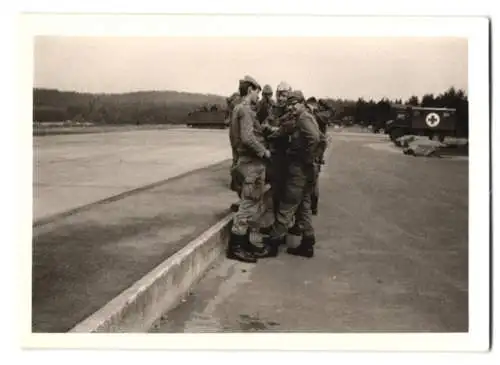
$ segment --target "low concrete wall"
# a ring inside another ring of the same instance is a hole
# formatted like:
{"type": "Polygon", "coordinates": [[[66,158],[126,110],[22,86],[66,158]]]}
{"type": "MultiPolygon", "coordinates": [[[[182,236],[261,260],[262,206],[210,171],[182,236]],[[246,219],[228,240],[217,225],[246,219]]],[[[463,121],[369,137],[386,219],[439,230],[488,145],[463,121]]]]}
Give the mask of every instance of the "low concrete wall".
{"type": "Polygon", "coordinates": [[[72,328],[69,332],[85,333],[94,332],[147,332],[155,321],[163,314],[177,305],[189,291],[192,286],[199,280],[217,258],[223,254],[229,235],[229,228],[232,218],[232,212],[174,255],[167,259],[153,270],[98,311],[72,328]]]}

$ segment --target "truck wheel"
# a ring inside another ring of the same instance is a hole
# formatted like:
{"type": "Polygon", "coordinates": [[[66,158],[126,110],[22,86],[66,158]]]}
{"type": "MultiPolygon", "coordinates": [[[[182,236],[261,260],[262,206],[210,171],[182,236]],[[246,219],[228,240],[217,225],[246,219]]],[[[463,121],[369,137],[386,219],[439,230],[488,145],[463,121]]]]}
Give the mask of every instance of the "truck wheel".
{"type": "Polygon", "coordinates": [[[442,143],[444,142],[445,136],[441,134],[436,134],[438,133],[434,134],[430,136],[429,137],[430,140],[434,141],[438,141],[442,143]]]}
{"type": "Polygon", "coordinates": [[[395,140],[401,137],[405,134],[403,130],[400,128],[396,128],[390,131],[390,139],[393,141],[397,141],[395,140]]]}

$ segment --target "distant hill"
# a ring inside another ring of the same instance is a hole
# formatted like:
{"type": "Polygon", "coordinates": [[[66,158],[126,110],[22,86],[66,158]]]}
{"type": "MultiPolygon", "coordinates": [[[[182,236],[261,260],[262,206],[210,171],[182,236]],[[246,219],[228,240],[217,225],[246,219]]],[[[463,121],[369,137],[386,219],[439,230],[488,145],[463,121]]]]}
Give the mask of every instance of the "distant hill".
{"type": "Polygon", "coordinates": [[[73,92],[37,88],[33,89],[33,120],[39,122],[52,121],[75,120],[106,124],[133,124],[182,123],[189,112],[203,105],[216,105],[223,110],[226,106],[226,100],[224,96],[205,94],[170,91],[144,91],[116,94],[109,94],[101,93],[97,94],[73,92]]]}
{"type": "Polygon", "coordinates": [[[47,105],[64,107],[68,105],[85,104],[95,99],[98,99],[104,102],[123,103],[127,103],[142,102],[160,104],[171,104],[186,103],[198,105],[206,103],[209,104],[225,104],[225,97],[217,95],[171,91],[143,91],[124,93],[82,93],[67,91],[61,91],[54,89],[49,89],[35,88],[33,92],[35,106],[47,105]]]}
{"type": "MultiPolygon", "coordinates": [[[[204,107],[211,111],[215,105],[218,110],[226,110],[226,96],[207,94],[170,91],[145,91],[116,94],[96,94],[62,91],[51,89],[33,89],[33,122],[63,122],[68,121],[82,123],[109,125],[133,124],[138,125],[161,124],[187,124],[189,113],[204,107]]],[[[461,134],[468,135],[468,98],[465,92],[451,87],[438,95],[426,94],[421,97],[411,96],[406,102],[401,99],[390,100],[386,98],[376,100],[328,98],[328,103],[335,111],[334,120],[341,120],[346,118],[356,124],[365,125],[384,123],[390,118],[391,104],[406,104],[433,107],[451,107],[457,110],[458,127],[461,134]]]]}

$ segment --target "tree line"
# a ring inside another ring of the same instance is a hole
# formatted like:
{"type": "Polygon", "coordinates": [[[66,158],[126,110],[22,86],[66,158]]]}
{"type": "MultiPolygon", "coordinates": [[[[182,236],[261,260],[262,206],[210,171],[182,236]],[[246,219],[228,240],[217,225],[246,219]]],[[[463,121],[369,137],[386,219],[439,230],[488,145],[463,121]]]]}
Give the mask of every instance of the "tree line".
{"type": "Polygon", "coordinates": [[[391,110],[394,105],[408,105],[426,107],[452,108],[456,109],[457,121],[457,132],[461,135],[468,136],[468,126],[469,122],[468,109],[468,99],[464,90],[458,90],[451,86],[449,89],[437,95],[430,93],[424,95],[420,98],[414,94],[406,100],[398,99],[391,100],[387,98],[383,98],[377,101],[372,99],[367,101],[360,97],[357,101],[350,100],[341,102],[336,112],[335,119],[342,121],[342,119],[347,120],[347,123],[353,123],[364,126],[370,125],[377,126],[381,126],[388,120],[392,118],[391,110]]]}
{"type": "MultiPolygon", "coordinates": [[[[73,121],[88,122],[98,124],[176,124],[185,123],[189,113],[204,107],[208,110],[226,108],[226,98],[218,95],[189,93],[170,91],[158,91],[136,92],[121,94],[98,94],[67,92],[49,89],[33,89],[33,120],[37,122],[73,121]]],[[[335,111],[334,119],[340,124],[381,125],[391,118],[392,107],[396,104],[404,104],[427,107],[442,107],[455,108],[457,112],[457,121],[460,134],[468,135],[468,99],[465,92],[452,87],[439,95],[425,94],[420,98],[415,95],[406,100],[382,98],[378,100],[365,100],[361,97],[357,100],[341,99],[328,99],[329,104],[335,111]]]]}
{"type": "Polygon", "coordinates": [[[222,109],[225,105],[225,98],[218,95],[189,93],[170,91],[157,91],[137,92],[121,94],[97,94],[70,92],[48,89],[33,89],[33,122],[54,122],[65,121],[88,122],[98,124],[174,124],[183,123],[188,114],[201,105],[216,105],[222,109]]]}

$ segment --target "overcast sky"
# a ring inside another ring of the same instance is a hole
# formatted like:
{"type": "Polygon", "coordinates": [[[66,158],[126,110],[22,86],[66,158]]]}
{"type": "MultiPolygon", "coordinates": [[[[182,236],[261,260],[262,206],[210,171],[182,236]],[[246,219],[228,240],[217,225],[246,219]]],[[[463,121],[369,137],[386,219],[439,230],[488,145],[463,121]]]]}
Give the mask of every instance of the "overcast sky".
{"type": "Polygon", "coordinates": [[[441,93],[451,86],[467,91],[467,40],[455,38],[180,38],[164,38],[38,37],[35,43],[35,59],[34,86],[39,87],[86,92],[125,92],[141,90],[172,90],[227,95],[237,90],[239,79],[248,74],[254,77],[263,85],[267,83],[274,89],[281,80],[289,82],[293,88],[302,90],[306,96],[377,99],[384,97],[405,99],[414,94],[420,96],[428,92],[441,93]]]}

